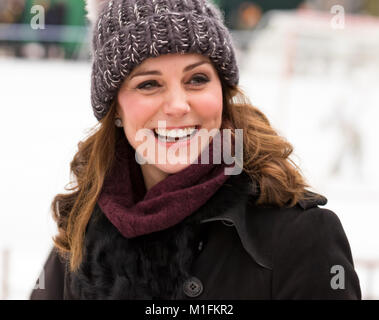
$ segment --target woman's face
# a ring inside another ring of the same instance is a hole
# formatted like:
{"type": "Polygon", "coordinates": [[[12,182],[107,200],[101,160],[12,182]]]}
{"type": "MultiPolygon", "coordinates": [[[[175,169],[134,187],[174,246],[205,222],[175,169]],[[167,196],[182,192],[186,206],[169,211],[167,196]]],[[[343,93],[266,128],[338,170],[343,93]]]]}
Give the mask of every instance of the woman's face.
{"type": "Polygon", "coordinates": [[[153,58],[149,58],[135,68],[125,80],[118,94],[117,116],[121,118],[126,137],[133,148],[148,161],[149,170],[154,170],[157,175],[159,171],[163,176],[180,171],[191,164],[199,155],[202,150],[209,144],[209,139],[198,139],[202,136],[206,137],[212,129],[219,129],[221,125],[223,101],[222,86],[216,70],[208,58],[198,54],[168,54],[153,58]],[[163,143],[156,133],[162,136],[179,139],[179,137],[188,134],[190,138],[183,138],[178,142],[163,143]],[[145,137],[141,142],[136,135],[141,129],[143,133],[151,130],[151,138],[148,143],[145,137]],[[141,154],[142,145],[152,151],[149,156],[147,151],[141,154]],[[203,129],[194,136],[190,128],[203,129]],[[179,163],[173,164],[171,160],[174,154],[179,163]],[[165,125],[167,130],[154,130],[165,125]],[[197,139],[197,147],[191,150],[191,143],[194,147],[197,139]],[[187,130],[169,130],[172,129],[186,129],[187,130]]]}

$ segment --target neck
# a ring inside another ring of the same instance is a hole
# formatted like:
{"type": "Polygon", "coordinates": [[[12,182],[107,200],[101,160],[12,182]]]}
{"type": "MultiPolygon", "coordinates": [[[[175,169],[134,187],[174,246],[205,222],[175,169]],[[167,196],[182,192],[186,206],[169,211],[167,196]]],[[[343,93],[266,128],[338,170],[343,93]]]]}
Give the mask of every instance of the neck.
{"type": "Polygon", "coordinates": [[[145,165],[141,165],[141,169],[143,176],[146,188],[146,190],[148,190],[158,183],[164,180],[169,174],[166,173],[160,170],[154,166],[150,164],[143,164],[145,165]]]}

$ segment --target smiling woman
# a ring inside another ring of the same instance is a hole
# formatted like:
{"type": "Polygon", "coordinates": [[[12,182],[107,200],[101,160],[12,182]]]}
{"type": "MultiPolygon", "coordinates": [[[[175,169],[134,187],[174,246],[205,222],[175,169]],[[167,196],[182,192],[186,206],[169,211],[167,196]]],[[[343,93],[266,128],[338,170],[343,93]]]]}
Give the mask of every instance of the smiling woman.
{"type": "Polygon", "coordinates": [[[204,0],[105,0],[89,2],[89,14],[94,20],[91,101],[95,117],[99,120],[99,125],[78,147],[78,151],[71,163],[71,170],[75,179],[69,193],[56,195],[51,206],[58,229],[53,248],[44,268],[45,288],[33,290],[30,299],[361,299],[361,292],[348,241],[338,217],[332,211],[318,207],[326,204],[326,198],[310,191],[300,171],[290,158],[292,146],[272,128],[266,116],[251,104],[238,86],[239,74],[231,37],[223,22],[222,14],[213,3],[204,0]],[[228,173],[232,164],[224,155],[234,146],[234,164],[242,170],[237,173],[228,173]],[[181,162],[160,162],[162,158],[172,158],[174,153],[181,162]]]}
{"type": "MultiPolygon", "coordinates": [[[[186,152],[182,154],[177,164],[172,164],[168,161],[158,162],[158,158],[166,158],[167,149],[174,144],[179,146],[179,141],[173,142],[162,140],[164,147],[152,153],[155,158],[147,160],[152,164],[145,164],[141,167],[148,189],[171,174],[178,172],[189,166],[209,143],[208,139],[201,138],[214,129],[220,129],[222,120],[223,99],[221,82],[215,69],[209,60],[198,54],[168,54],[153,58],[148,58],[141,65],[136,67],[133,73],[125,80],[118,93],[117,116],[121,118],[126,137],[131,145],[136,151],[143,142],[137,134],[139,130],[146,129],[153,130],[168,139],[187,135],[186,129],[193,129],[200,132],[196,137],[202,142],[198,144],[198,148],[186,148],[186,152]],[[158,129],[160,120],[164,125],[165,129],[158,129]]],[[[155,151],[155,142],[150,147],[155,151]]],[[[188,130],[188,134],[194,133],[188,130]]]]}

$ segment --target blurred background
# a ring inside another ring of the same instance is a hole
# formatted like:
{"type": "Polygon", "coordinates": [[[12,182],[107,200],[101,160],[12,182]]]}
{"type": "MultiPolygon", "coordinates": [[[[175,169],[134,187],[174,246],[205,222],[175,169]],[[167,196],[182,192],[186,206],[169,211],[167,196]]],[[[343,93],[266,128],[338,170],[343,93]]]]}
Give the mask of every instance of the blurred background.
{"type": "MultiPolygon", "coordinates": [[[[379,299],[379,204],[379,153],[378,149],[379,127],[379,0],[251,0],[213,0],[224,10],[226,23],[231,30],[237,50],[241,76],[240,84],[253,103],[265,113],[279,133],[288,138],[295,148],[293,159],[300,167],[315,191],[328,197],[327,207],[338,215],[349,239],[364,299],[379,299]]],[[[1,195],[2,203],[0,231],[0,299],[27,299],[40,273],[52,244],[51,238],[57,230],[51,217],[50,203],[56,194],[62,192],[70,180],[69,164],[77,148],[77,144],[97,122],[93,115],[90,100],[90,78],[91,66],[89,28],[83,0],[0,0],[0,59],[1,151],[1,195]]]]}

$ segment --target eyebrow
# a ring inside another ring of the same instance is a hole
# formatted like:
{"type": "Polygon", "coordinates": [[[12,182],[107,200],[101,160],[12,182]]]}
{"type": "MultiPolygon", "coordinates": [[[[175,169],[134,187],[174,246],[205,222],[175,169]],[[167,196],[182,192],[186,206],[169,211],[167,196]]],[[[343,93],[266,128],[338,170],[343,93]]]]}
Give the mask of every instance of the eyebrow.
{"type": "MultiPolygon", "coordinates": [[[[153,70],[149,71],[144,71],[138,72],[132,75],[131,75],[130,79],[133,79],[134,77],[148,75],[162,75],[162,73],[156,70],[153,70]]],[[[205,63],[212,64],[208,61],[203,60],[187,66],[183,69],[183,72],[187,72],[203,64],[207,64],[205,63]]]]}

